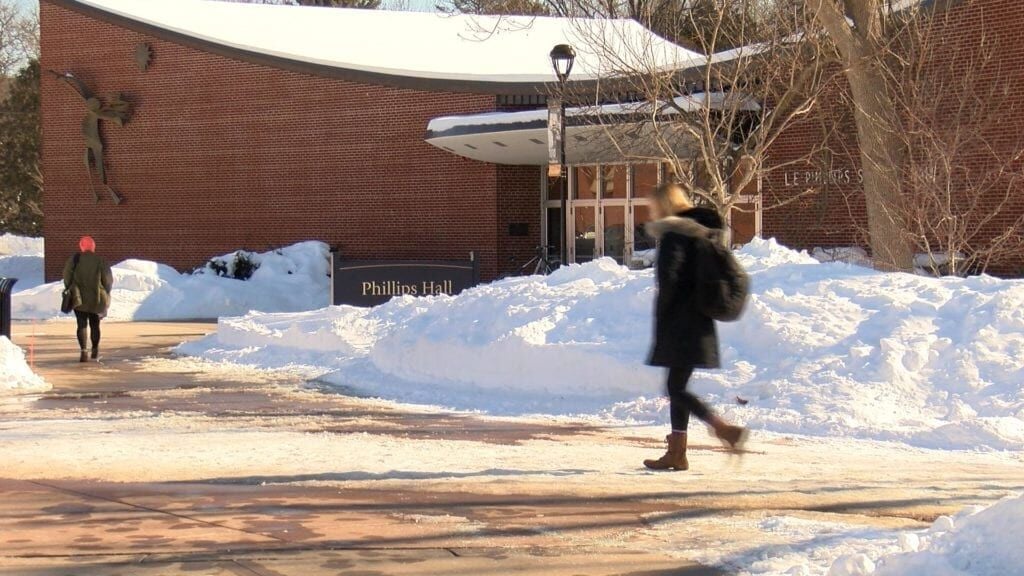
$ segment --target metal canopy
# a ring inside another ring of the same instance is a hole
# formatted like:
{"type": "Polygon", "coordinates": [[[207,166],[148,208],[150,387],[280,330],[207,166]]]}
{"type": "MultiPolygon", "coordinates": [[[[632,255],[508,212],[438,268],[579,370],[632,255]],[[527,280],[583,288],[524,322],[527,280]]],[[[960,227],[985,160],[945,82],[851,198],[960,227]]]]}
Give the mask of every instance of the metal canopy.
{"type": "MultiPolygon", "coordinates": [[[[720,107],[738,105],[745,111],[755,112],[761,108],[754,100],[738,95],[741,101],[725,103],[730,96],[719,93],[702,93],[676,98],[675,107],[652,113],[648,103],[617,104],[567,110],[566,143],[566,164],[574,165],[585,164],[637,162],[662,159],[670,155],[680,158],[694,157],[699,151],[699,144],[685,120],[678,116],[677,109],[688,111],[700,106],[720,107]]],[[[449,152],[472,159],[495,164],[544,166],[548,164],[547,109],[516,112],[500,112],[436,118],[430,121],[425,138],[426,142],[449,152]]]]}

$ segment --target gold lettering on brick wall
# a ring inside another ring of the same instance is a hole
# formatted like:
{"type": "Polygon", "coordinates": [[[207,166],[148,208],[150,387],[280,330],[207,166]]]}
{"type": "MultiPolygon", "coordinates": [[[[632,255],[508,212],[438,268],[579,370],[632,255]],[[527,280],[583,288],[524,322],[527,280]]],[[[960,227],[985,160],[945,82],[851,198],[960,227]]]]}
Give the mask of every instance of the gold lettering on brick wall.
{"type": "Polygon", "coordinates": [[[819,170],[795,171],[788,171],[783,173],[785,187],[794,187],[817,186],[828,184],[836,185],[856,183],[863,184],[863,170],[836,169],[827,171],[819,170]]]}

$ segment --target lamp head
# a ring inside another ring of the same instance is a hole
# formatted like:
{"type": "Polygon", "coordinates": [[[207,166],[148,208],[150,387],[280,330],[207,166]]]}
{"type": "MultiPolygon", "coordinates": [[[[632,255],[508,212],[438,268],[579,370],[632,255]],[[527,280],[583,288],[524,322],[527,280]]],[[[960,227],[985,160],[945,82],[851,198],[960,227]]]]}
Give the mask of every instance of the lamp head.
{"type": "Polygon", "coordinates": [[[575,57],[575,51],[569,44],[559,44],[554,47],[550,53],[550,56],[555,73],[560,83],[564,83],[568,77],[572,69],[575,57]]]}

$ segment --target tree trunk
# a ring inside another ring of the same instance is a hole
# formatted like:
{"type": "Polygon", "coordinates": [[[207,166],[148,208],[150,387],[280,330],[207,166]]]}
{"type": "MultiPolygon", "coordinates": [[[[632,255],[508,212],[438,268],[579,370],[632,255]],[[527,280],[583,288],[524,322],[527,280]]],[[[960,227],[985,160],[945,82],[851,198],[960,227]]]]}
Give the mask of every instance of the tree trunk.
{"type": "Polygon", "coordinates": [[[909,271],[913,266],[913,254],[907,238],[902,206],[902,190],[898,168],[903,156],[900,143],[894,136],[894,106],[884,86],[885,80],[878,71],[864,66],[865,60],[860,58],[859,65],[853,64],[847,73],[854,102],[858,141],[863,172],[863,184],[867,211],[869,238],[873,260],[885,268],[909,271]]]}
{"type": "Polygon", "coordinates": [[[864,191],[867,209],[869,239],[874,261],[884,267],[900,270],[911,270],[913,257],[903,220],[901,184],[899,178],[899,164],[903,155],[900,143],[894,136],[898,126],[897,117],[882,68],[881,51],[882,30],[878,0],[805,0],[805,6],[836,44],[843,57],[853,102],[864,181],[864,191]],[[847,20],[848,12],[856,25],[851,26],[847,20]]]}

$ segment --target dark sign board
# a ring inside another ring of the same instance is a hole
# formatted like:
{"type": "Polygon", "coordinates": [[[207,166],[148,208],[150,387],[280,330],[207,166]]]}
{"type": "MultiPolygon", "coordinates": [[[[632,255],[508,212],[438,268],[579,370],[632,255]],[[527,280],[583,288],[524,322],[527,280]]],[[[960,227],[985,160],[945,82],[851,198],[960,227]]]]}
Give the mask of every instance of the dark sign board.
{"type": "Polygon", "coordinates": [[[335,253],[332,268],[332,304],[337,305],[374,306],[385,302],[396,296],[454,295],[479,283],[479,273],[478,262],[474,259],[462,261],[432,260],[428,261],[369,260],[342,260],[335,253]]]}

